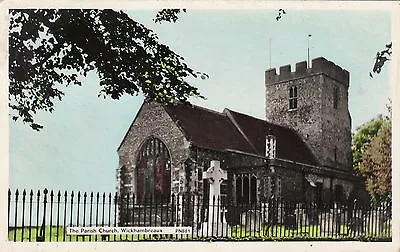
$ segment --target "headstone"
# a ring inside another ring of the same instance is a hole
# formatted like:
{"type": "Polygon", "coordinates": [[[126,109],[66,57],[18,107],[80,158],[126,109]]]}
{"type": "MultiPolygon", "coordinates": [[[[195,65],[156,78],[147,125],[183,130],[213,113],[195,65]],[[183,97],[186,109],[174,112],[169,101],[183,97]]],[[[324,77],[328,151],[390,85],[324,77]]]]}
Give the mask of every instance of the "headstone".
{"type": "Polygon", "coordinates": [[[261,212],[256,210],[249,210],[247,211],[242,213],[241,216],[241,222],[242,224],[245,228],[245,232],[248,233],[253,234],[262,230],[262,219],[261,212]]]}
{"type": "Polygon", "coordinates": [[[212,160],[210,166],[207,171],[203,172],[203,179],[208,179],[210,185],[209,192],[209,198],[208,217],[207,222],[204,222],[201,227],[203,236],[224,237],[231,237],[231,230],[230,226],[226,223],[225,216],[225,210],[221,204],[220,191],[220,187],[222,182],[227,179],[227,172],[220,168],[220,162],[216,160],[212,160]]]}
{"type": "Polygon", "coordinates": [[[292,230],[297,230],[296,219],[296,218],[295,214],[291,213],[289,213],[285,215],[284,221],[285,229],[292,230]]]}

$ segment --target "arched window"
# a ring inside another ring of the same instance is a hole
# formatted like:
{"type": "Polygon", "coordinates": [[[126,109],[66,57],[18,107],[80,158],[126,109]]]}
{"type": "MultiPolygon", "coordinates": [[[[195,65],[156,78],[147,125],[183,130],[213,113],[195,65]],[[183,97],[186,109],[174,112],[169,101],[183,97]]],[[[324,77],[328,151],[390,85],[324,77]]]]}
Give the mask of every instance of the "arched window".
{"type": "Polygon", "coordinates": [[[136,193],[138,202],[144,202],[150,198],[157,201],[168,202],[170,197],[171,171],[171,162],[169,152],[165,145],[159,138],[151,137],[144,142],[138,156],[137,161],[135,178],[136,180],[136,193]]]}

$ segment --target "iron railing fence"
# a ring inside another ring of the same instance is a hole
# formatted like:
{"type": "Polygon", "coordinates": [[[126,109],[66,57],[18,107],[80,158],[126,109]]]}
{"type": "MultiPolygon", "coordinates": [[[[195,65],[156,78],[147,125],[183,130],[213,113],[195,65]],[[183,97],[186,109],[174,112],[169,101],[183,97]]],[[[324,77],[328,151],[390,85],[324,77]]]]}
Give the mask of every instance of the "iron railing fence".
{"type": "Polygon", "coordinates": [[[250,204],[236,204],[225,199],[215,198],[210,199],[192,195],[172,195],[168,202],[158,201],[152,198],[137,200],[133,194],[126,195],[99,193],[49,191],[46,189],[42,191],[8,191],[8,237],[10,241],[104,241],[171,240],[181,239],[185,240],[212,239],[271,238],[299,238],[318,239],[323,238],[332,239],[336,238],[357,239],[361,237],[372,237],[376,239],[389,240],[392,236],[392,214],[390,202],[367,206],[355,204],[346,205],[337,203],[321,204],[272,200],[250,204]],[[125,234],[105,235],[70,235],[66,233],[66,227],[94,227],[191,227],[191,234],[179,235],[129,235],[125,234]]]}

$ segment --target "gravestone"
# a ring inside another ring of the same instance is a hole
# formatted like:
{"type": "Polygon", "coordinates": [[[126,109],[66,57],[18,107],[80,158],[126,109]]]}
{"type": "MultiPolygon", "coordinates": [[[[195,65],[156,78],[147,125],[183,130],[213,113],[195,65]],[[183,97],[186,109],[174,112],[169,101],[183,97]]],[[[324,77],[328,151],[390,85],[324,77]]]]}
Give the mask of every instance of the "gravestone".
{"type": "Polygon", "coordinates": [[[248,233],[253,233],[259,232],[262,230],[262,226],[263,222],[262,219],[262,215],[260,211],[254,210],[249,210],[247,211],[242,213],[241,216],[241,220],[242,226],[246,227],[245,228],[245,232],[248,233]]]}
{"type": "Polygon", "coordinates": [[[221,203],[220,192],[220,187],[222,182],[227,179],[227,172],[220,168],[220,162],[216,160],[212,160],[210,166],[207,171],[203,172],[203,179],[208,179],[210,185],[209,192],[209,205],[207,213],[208,218],[206,222],[203,223],[201,228],[203,236],[224,237],[231,237],[231,228],[226,222],[224,209],[221,203]]]}

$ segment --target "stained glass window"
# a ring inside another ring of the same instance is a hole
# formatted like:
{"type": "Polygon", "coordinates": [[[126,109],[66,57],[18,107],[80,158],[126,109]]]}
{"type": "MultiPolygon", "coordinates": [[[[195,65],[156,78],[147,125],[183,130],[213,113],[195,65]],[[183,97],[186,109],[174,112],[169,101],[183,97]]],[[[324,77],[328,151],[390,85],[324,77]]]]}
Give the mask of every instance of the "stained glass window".
{"type": "Polygon", "coordinates": [[[169,201],[171,188],[170,189],[171,179],[171,164],[169,152],[165,145],[159,138],[151,137],[146,140],[142,146],[137,159],[136,180],[136,193],[138,202],[144,202],[145,200],[149,201],[151,199],[158,201],[167,202],[169,201]]]}

